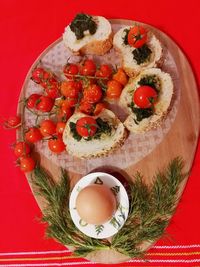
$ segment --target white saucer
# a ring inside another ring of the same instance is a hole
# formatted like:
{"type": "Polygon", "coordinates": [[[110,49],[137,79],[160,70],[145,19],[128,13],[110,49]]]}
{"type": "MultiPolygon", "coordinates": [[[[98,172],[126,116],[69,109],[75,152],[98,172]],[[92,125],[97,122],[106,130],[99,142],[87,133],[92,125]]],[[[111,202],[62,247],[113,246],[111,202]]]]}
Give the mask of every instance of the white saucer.
{"type": "Polygon", "coordinates": [[[111,175],[106,173],[100,172],[94,172],[96,173],[91,173],[87,175],[80,179],[73,189],[70,196],[69,207],[71,216],[74,223],[78,229],[86,235],[91,237],[100,239],[107,238],[112,236],[118,232],[125,222],[128,216],[129,206],[129,201],[127,193],[124,187],[118,179],[111,175]],[[83,221],[79,215],[76,209],[76,199],[80,191],[87,186],[91,184],[97,184],[95,183],[107,185],[113,192],[116,196],[118,207],[116,211],[113,215],[111,219],[105,223],[101,225],[97,225],[89,224],[83,221]]]}

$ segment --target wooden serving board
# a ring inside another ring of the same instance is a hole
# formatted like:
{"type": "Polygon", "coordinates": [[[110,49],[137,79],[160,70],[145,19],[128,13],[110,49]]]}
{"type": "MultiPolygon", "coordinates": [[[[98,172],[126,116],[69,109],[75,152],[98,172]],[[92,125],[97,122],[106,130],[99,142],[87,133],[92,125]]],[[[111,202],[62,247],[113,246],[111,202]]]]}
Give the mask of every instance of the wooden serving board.
{"type": "MultiPolygon", "coordinates": [[[[200,123],[199,113],[200,115],[199,101],[195,79],[191,68],[185,56],[177,45],[165,34],[157,29],[145,24],[144,26],[151,29],[159,38],[164,46],[170,53],[176,65],[178,75],[179,99],[176,103],[177,109],[174,120],[170,125],[170,129],[164,135],[163,139],[147,154],[137,162],[130,162],[129,165],[123,168],[114,168],[114,171],[118,171],[125,177],[129,179],[133,179],[133,175],[138,171],[142,173],[148,183],[156,172],[164,167],[175,157],[180,156],[184,159],[185,164],[184,169],[188,172],[191,168],[198,140],[200,123]]],[[[86,258],[92,261],[106,263],[115,263],[127,260],[127,257],[114,251],[91,252],[86,258]]],[[[31,72],[41,59],[57,44],[62,41],[60,39],[51,45],[40,55],[31,68],[26,78],[21,92],[20,99],[25,98],[28,83],[30,80],[31,72]]],[[[58,167],[54,162],[51,157],[48,158],[42,154],[40,154],[41,164],[50,171],[56,180],[58,167]]],[[[75,172],[67,169],[69,172],[70,177],[74,183],[87,173],[75,172]]],[[[38,197],[31,183],[29,182],[31,188],[38,204],[42,211],[44,207],[43,199],[38,197]]],[[[123,25],[132,25],[133,22],[128,20],[111,20],[112,25],[118,24],[123,25]]],[[[20,101],[18,107],[18,111],[21,115],[23,111],[23,106],[20,101]]],[[[182,184],[180,190],[180,196],[184,189],[187,179],[182,184]]],[[[97,170],[105,170],[105,168],[112,168],[112,166],[105,166],[104,164],[97,170]]],[[[151,244],[147,243],[145,249],[149,248],[151,244]]],[[[114,153],[113,158],[116,156],[114,153]]],[[[80,160],[80,165],[82,164],[80,160]]]]}

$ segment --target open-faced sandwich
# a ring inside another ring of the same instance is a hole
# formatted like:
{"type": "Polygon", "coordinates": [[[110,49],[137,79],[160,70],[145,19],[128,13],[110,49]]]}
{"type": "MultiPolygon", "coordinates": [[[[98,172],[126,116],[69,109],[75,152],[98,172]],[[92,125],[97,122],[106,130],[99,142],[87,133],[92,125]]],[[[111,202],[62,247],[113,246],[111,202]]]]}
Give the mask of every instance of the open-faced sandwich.
{"type": "Polygon", "coordinates": [[[80,13],[82,14],[77,14],[73,21],[65,29],[63,36],[63,41],[66,47],[75,53],[80,54],[86,54],[103,55],[111,49],[112,45],[112,38],[113,36],[110,22],[105,18],[101,16],[89,16],[91,15],[80,13]]]}
{"type": "Polygon", "coordinates": [[[113,41],[113,45],[120,54],[122,59],[122,67],[130,77],[133,77],[143,70],[149,68],[156,67],[161,59],[162,53],[162,49],[160,41],[156,37],[152,32],[144,28],[143,26],[135,24],[136,25],[123,27],[114,35],[113,41]]]}
{"type": "Polygon", "coordinates": [[[66,146],[68,153],[79,158],[92,158],[104,156],[113,151],[118,147],[122,145],[126,137],[127,133],[125,128],[123,124],[116,116],[113,112],[105,108],[98,116],[89,116],[83,113],[78,112],[73,114],[68,121],[65,128],[63,135],[63,140],[66,146]]]}
{"type": "Polygon", "coordinates": [[[143,71],[136,77],[130,79],[128,84],[126,85],[121,94],[119,103],[125,110],[129,115],[124,123],[125,127],[130,131],[136,133],[143,132],[159,126],[162,120],[163,120],[169,109],[173,93],[173,83],[170,75],[164,72],[157,68],[151,68],[143,71]]]}

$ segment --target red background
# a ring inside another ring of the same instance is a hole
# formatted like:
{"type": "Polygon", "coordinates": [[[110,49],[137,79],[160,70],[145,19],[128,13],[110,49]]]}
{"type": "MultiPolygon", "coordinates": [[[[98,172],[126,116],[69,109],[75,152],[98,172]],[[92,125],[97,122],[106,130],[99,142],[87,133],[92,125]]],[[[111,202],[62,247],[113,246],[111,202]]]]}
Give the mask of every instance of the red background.
{"type": "MultiPolygon", "coordinates": [[[[0,0],[0,66],[1,70],[0,101],[0,116],[7,117],[16,113],[18,97],[26,74],[34,61],[47,46],[61,36],[65,26],[69,23],[76,13],[81,11],[92,14],[102,15],[108,18],[125,18],[144,22],[153,25],[166,33],[173,38],[185,53],[191,64],[198,82],[200,78],[200,55],[199,50],[200,44],[199,31],[200,27],[199,10],[199,0],[187,2],[183,1],[131,1],[125,0],[121,1],[107,0],[98,1],[80,0],[59,1],[35,0],[0,0]]],[[[44,239],[44,226],[39,223],[36,218],[40,216],[40,211],[31,193],[25,177],[14,164],[15,158],[10,146],[15,140],[15,133],[11,131],[5,131],[0,128],[0,162],[1,166],[0,173],[0,252],[58,249],[63,247],[52,240],[44,239]]],[[[167,230],[179,244],[200,244],[200,229],[199,225],[200,181],[199,173],[200,167],[200,147],[198,147],[190,177],[178,209],[167,230]]]]}

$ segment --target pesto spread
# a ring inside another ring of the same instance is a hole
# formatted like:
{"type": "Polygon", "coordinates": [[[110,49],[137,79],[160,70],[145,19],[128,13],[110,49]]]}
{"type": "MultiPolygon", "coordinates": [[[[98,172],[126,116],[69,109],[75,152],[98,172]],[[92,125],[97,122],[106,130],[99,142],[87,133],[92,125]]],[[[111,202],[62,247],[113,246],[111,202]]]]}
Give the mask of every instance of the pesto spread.
{"type": "Polygon", "coordinates": [[[97,29],[97,25],[95,21],[93,20],[92,16],[86,14],[80,13],[79,15],[78,13],[70,25],[71,32],[72,30],[76,36],[76,39],[79,40],[83,38],[84,36],[84,31],[86,31],[88,30],[91,35],[95,34],[95,33],[97,29]]]}

